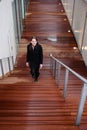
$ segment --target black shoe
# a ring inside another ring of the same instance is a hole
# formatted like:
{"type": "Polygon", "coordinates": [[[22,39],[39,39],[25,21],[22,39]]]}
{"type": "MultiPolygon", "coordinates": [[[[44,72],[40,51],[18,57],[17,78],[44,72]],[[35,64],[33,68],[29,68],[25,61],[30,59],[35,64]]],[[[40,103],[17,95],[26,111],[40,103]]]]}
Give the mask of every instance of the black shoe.
{"type": "Polygon", "coordinates": [[[35,77],[33,73],[32,76],[33,79],[35,77]]]}
{"type": "Polygon", "coordinates": [[[35,78],[34,81],[37,82],[38,80],[38,78],[35,78]]]}
{"type": "Polygon", "coordinates": [[[30,71],[30,74],[32,74],[32,71],[30,71]]]}

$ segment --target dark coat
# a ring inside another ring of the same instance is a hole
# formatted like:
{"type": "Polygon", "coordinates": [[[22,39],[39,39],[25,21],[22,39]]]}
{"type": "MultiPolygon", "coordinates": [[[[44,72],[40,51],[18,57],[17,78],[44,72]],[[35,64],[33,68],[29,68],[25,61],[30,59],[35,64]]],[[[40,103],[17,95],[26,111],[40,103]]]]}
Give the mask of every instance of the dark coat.
{"type": "Polygon", "coordinates": [[[39,65],[43,63],[43,53],[42,46],[41,45],[37,43],[35,47],[34,46],[34,50],[33,48],[31,42],[27,47],[27,51],[26,62],[33,63],[37,65],[39,65]]]}

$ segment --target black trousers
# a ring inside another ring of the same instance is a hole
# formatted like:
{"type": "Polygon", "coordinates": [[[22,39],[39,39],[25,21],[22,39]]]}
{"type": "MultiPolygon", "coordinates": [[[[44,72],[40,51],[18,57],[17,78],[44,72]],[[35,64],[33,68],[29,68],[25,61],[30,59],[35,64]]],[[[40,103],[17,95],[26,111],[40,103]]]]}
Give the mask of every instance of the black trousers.
{"type": "Polygon", "coordinates": [[[39,69],[40,65],[38,64],[32,63],[34,62],[29,62],[30,70],[31,74],[33,78],[37,79],[40,73],[39,74],[39,69]]]}

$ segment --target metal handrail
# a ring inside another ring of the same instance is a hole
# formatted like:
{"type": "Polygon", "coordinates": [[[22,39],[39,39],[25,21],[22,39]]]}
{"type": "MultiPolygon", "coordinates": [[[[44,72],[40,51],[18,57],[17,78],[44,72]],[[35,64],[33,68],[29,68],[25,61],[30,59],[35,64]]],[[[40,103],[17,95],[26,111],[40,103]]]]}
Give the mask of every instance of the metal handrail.
{"type": "Polygon", "coordinates": [[[0,60],[0,64],[2,76],[3,79],[5,74],[4,73],[3,61],[1,60],[6,59],[7,59],[8,63],[8,68],[10,73],[11,73],[11,69],[10,58],[12,59],[12,64],[14,69],[14,63],[13,56],[8,56],[10,57],[5,57],[1,59],[0,60]]]}
{"type": "Polygon", "coordinates": [[[66,98],[66,94],[68,81],[69,73],[70,72],[77,77],[83,82],[83,85],[81,94],[80,101],[78,109],[78,111],[75,123],[76,125],[80,125],[80,123],[83,111],[84,105],[86,100],[87,92],[87,79],[83,77],[79,74],[63,63],[57,59],[51,54],[50,55],[51,63],[50,67],[52,68],[50,68],[53,74],[53,75],[55,79],[56,73],[56,62],[58,65],[58,83],[59,85],[60,78],[60,74],[61,66],[62,66],[66,69],[65,76],[64,88],[63,93],[63,97],[66,98]]]}
{"type": "Polygon", "coordinates": [[[71,72],[77,77],[84,82],[87,83],[87,79],[83,77],[79,74],[66,65],[54,57],[53,56],[51,53],[50,56],[52,58],[57,62],[67,69],[71,72]]]}

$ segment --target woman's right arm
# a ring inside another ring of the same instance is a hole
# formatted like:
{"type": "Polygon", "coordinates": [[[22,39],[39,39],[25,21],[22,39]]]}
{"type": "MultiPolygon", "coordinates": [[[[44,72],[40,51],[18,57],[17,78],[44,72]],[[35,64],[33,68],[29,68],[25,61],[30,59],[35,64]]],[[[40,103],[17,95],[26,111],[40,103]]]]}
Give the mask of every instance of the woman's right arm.
{"type": "Polygon", "coordinates": [[[28,50],[29,46],[28,44],[27,49],[26,60],[26,66],[29,67],[29,48],[28,50]]]}

